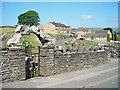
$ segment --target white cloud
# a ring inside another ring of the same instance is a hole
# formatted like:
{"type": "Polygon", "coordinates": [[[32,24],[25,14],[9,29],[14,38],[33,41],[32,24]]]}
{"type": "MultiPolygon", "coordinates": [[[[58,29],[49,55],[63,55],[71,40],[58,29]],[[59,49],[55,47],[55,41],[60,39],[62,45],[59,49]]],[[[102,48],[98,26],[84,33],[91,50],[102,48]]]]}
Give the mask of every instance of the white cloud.
{"type": "Polygon", "coordinates": [[[83,20],[90,20],[94,19],[94,17],[90,15],[82,15],[79,17],[83,20]]]}

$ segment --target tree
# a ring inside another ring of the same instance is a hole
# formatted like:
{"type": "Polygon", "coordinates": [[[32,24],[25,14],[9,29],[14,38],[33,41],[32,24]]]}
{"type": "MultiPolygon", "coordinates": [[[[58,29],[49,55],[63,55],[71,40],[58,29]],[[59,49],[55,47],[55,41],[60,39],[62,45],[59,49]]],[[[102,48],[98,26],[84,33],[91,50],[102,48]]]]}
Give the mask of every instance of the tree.
{"type": "Polygon", "coordinates": [[[114,30],[114,35],[113,33],[114,38],[113,38],[116,42],[117,38],[117,35],[115,31],[114,30]]]}
{"type": "Polygon", "coordinates": [[[111,40],[115,40],[116,42],[117,38],[117,35],[115,31],[113,31],[113,29],[109,27],[108,28],[104,28],[104,30],[108,30],[112,33],[112,37],[111,40]]]}
{"type": "MultiPolygon", "coordinates": [[[[111,40],[113,40],[113,32],[112,28],[108,27],[109,28],[104,28],[104,30],[109,30],[111,32],[112,36],[111,40]]],[[[108,35],[106,36],[110,39],[108,35]]],[[[108,41],[109,41],[109,40],[108,39],[108,41]]]]}
{"type": "Polygon", "coordinates": [[[109,42],[111,39],[109,34],[107,34],[107,41],[109,42]]]}
{"type": "Polygon", "coordinates": [[[26,25],[30,25],[30,26],[34,25],[38,25],[40,21],[39,18],[39,14],[35,11],[31,10],[29,11],[28,11],[24,13],[19,15],[18,18],[18,24],[21,25],[19,24],[26,25]]]}
{"type": "Polygon", "coordinates": [[[120,35],[118,33],[117,36],[117,41],[120,41],[120,35]]]}
{"type": "Polygon", "coordinates": [[[109,30],[112,34],[113,32],[112,28],[108,27],[109,28],[104,28],[104,30],[109,30]]]}

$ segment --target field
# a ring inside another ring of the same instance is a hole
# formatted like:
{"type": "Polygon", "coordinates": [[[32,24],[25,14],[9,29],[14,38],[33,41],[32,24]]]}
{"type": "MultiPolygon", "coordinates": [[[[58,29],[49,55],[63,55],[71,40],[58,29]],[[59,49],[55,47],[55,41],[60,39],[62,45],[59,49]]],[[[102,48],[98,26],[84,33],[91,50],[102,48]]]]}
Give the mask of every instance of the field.
{"type": "Polygon", "coordinates": [[[6,38],[3,42],[2,40],[2,46],[3,48],[6,47],[8,39],[11,37],[12,37],[12,36],[14,32],[15,28],[0,28],[0,31],[2,34],[7,33],[6,38]]]}
{"type": "MultiPolygon", "coordinates": [[[[28,35],[24,35],[21,39],[20,41],[25,40],[23,39],[27,39],[30,43],[31,42],[34,47],[35,48],[31,51],[34,53],[36,53],[38,49],[38,46],[41,46],[41,44],[37,38],[36,35],[31,33],[28,37],[28,35]]],[[[2,40],[2,46],[3,48],[7,46],[7,41],[13,36],[15,29],[16,28],[10,28],[4,27],[6,28],[0,28],[0,31],[2,34],[7,33],[6,38],[3,42],[2,40]]]]}

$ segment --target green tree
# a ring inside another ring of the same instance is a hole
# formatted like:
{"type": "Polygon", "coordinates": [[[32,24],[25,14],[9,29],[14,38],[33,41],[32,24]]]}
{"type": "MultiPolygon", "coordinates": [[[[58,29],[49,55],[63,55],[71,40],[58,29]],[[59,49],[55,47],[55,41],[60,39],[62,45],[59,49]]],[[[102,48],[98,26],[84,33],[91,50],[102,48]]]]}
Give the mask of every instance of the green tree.
{"type": "Polygon", "coordinates": [[[113,32],[112,28],[108,27],[109,28],[104,28],[104,30],[109,30],[112,34],[113,32]]]}
{"type": "Polygon", "coordinates": [[[38,25],[40,21],[39,18],[39,14],[35,11],[31,10],[29,11],[28,11],[24,13],[19,15],[18,18],[18,24],[21,25],[19,24],[26,25],[30,25],[30,26],[34,25],[38,25]]]}
{"type": "MultiPolygon", "coordinates": [[[[111,32],[112,36],[111,40],[117,40],[117,37],[116,32],[113,32],[113,29],[109,27],[108,28],[104,28],[104,30],[109,30],[111,32]]],[[[108,39],[110,38],[108,37],[107,35],[108,39]]]]}
{"type": "Polygon", "coordinates": [[[109,42],[111,39],[109,34],[107,34],[107,41],[109,42]]]}
{"type": "Polygon", "coordinates": [[[113,33],[114,38],[113,38],[116,42],[117,38],[117,35],[115,31],[114,30],[114,35],[113,33]]]}
{"type": "Polygon", "coordinates": [[[117,41],[120,41],[120,35],[118,33],[117,36],[117,41]]]}

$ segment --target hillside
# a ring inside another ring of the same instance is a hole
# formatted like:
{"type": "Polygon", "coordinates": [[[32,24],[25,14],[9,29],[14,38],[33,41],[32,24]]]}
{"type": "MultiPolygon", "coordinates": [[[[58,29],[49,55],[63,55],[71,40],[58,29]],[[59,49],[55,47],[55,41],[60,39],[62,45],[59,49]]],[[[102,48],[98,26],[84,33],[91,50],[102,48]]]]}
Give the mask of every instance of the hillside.
{"type": "MultiPolygon", "coordinates": [[[[40,43],[36,35],[32,33],[29,35],[24,35],[21,39],[21,40],[26,39],[30,42],[31,42],[34,47],[35,47],[33,51],[33,53],[36,53],[39,45],[40,47],[41,45],[41,41],[40,43]]],[[[15,29],[16,28],[10,28],[6,27],[4,28],[0,28],[0,32],[2,32],[2,34],[7,33],[4,41],[2,41],[2,46],[4,49],[7,45],[7,41],[13,36],[15,29]]]]}

